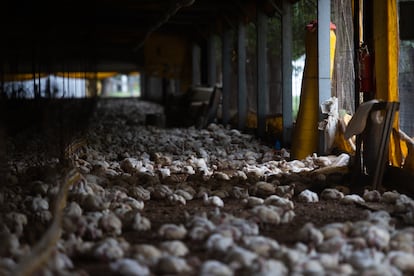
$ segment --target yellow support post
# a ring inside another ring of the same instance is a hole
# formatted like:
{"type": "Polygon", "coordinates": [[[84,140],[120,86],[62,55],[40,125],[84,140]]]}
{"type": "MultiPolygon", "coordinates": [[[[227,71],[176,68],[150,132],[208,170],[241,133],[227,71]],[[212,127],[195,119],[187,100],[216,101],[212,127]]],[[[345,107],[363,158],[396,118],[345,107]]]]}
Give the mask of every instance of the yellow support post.
{"type": "MultiPolygon", "coordinates": [[[[293,137],[292,138],[291,157],[294,159],[303,159],[307,156],[318,151],[319,139],[318,120],[319,122],[319,102],[318,79],[318,68],[317,43],[318,39],[316,23],[312,23],[307,26],[305,43],[306,49],[306,56],[301,91],[299,108],[293,137]]],[[[332,79],[333,64],[336,42],[336,36],[334,31],[335,25],[331,23],[330,40],[330,76],[332,79]]]]}
{"type": "MultiPolygon", "coordinates": [[[[375,63],[374,67],[375,75],[375,98],[390,102],[395,101],[399,101],[398,82],[398,70],[399,48],[398,19],[397,0],[387,0],[385,1],[373,1],[373,37],[374,57],[375,63]]],[[[401,153],[397,145],[398,141],[391,134],[389,152],[389,159],[392,165],[399,167],[402,161],[401,153]]],[[[399,129],[398,112],[393,124],[393,128],[399,129]]]]}

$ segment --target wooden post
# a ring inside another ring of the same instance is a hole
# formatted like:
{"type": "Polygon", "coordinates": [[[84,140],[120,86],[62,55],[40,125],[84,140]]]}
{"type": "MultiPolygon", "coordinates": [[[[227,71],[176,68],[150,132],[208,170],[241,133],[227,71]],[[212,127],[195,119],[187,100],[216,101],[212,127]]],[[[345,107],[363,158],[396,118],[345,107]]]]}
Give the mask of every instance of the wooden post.
{"type": "Polygon", "coordinates": [[[210,34],[208,39],[207,52],[208,75],[207,76],[207,84],[213,88],[216,84],[216,51],[215,46],[216,46],[215,42],[215,38],[214,34],[210,34]]]}
{"type": "Polygon", "coordinates": [[[201,53],[200,47],[196,44],[194,43],[192,46],[192,84],[193,86],[200,85],[201,81],[200,63],[201,53]]]}
{"type": "Polygon", "coordinates": [[[293,128],[293,121],[292,98],[292,43],[293,39],[292,28],[292,5],[291,1],[287,0],[283,0],[282,13],[282,80],[282,95],[283,99],[282,103],[283,123],[283,144],[291,144],[291,135],[293,128]]]}
{"type": "Polygon", "coordinates": [[[247,113],[247,94],[246,73],[246,44],[245,46],[246,40],[246,28],[244,22],[240,19],[238,27],[238,130],[244,130],[246,125],[247,113]]]}
{"type": "Polygon", "coordinates": [[[231,63],[232,53],[232,38],[233,34],[231,29],[227,29],[223,32],[222,41],[222,66],[223,76],[222,99],[222,125],[228,125],[230,118],[230,95],[231,91],[232,71],[231,63]]]}
{"type": "Polygon", "coordinates": [[[262,10],[258,9],[257,14],[257,29],[256,27],[257,35],[257,86],[257,133],[258,137],[263,138],[265,134],[266,130],[266,116],[268,97],[267,74],[267,57],[266,53],[267,43],[267,16],[262,10]]]}

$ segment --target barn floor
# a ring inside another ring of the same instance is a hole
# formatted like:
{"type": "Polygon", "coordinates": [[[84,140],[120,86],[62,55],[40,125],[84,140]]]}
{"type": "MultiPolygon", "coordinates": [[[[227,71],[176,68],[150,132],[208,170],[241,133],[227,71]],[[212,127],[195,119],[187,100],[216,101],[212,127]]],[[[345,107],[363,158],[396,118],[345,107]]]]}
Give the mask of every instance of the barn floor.
{"type": "Polygon", "coordinates": [[[23,271],[22,275],[409,275],[414,272],[414,200],[398,191],[374,191],[355,197],[348,196],[349,176],[342,171],[333,169],[326,173],[315,173],[318,169],[330,167],[339,157],[310,157],[306,160],[289,160],[287,151],[276,151],[247,134],[216,125],[200,130],[192,128],[161,128],[145,125],[146,114],[161,113],[162,109],[156,105],[136,100],[99,101],[84,137],[67,149],[66,156],[71,156],[75,170],[58,163],[59,150],[50,150],[54,146],[44,144],[41,137],[32,137],[29,141],[19,134],[7,142],[8,157],[0,189],[0,244],[4,245],[0,252],[0,275],[12,275],[23,271]],[[202,199],[203,193],[220,196],[224,203],[223,207],[212,206],[202,199]],[[59,190],[67,184],[68,189],[63,200],[59,201],[59,190]],[[59,214],[59,202],[66,206],[59,214]],[[56,220],[58,227],[53,228],[56,220]]]}

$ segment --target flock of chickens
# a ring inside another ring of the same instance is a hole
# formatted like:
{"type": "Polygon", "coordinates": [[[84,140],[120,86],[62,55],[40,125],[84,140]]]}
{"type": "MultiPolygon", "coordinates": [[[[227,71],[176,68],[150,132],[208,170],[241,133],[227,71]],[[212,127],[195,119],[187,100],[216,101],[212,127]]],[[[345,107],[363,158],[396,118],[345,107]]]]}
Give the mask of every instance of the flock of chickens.
{"type": "MultiPolygon", "coordinates": [[[[253,136],[221,125],[211,124],[206,129],[184,128],[161,128],[145,125],[145,114],[163,112],[158,105],[136,100],[107,100],[99,102],[83,144],[79,143],[70,153],[72,166],[63,168],[56,159],[39,161],[36,151],[27,151],[24,156],[16,154],[8,162],[5,185],[0,187],[0,275],[92,275],[96,270],[109,275],[405,275],[414,273],[414,200],[395,191],[380,192],[366,189],[363,195],[350,194],[334,185],[327,186],[320,192],[307,188],[306,184],[313,181],[327,183],[329,176],[316,172],[322,168],[347,166],[349,155],[329,156],[309,156],[303,160],[290,160],[288,150],[277,151],[261,143],[253,136]],[[304,223],[296,234],[298,240],[293,244],[284,244],[275,237],[263,234],[267,229],[291,223],[295,218],[295,205],[304,203],[316,206],[321,201],[336,201],[346,206],[358,204],[376,203],[387,208],[364,210],[365,219],[356,221],[337,221],[320,226],[310,222],[304,223]],[[152,221],[147,205],[156,209],[157,202],[181,214],[182,221],[152,221]],[[239,201],[238,212],[226,212],[226,201],[239,201]],[[193,202],[198,202],[201,208],[194,208],[193,202]],[[148,241],[139,237],[151,237],[148,241]]],[[[34,145],[41,141],[31,141],[34,145]]]]}

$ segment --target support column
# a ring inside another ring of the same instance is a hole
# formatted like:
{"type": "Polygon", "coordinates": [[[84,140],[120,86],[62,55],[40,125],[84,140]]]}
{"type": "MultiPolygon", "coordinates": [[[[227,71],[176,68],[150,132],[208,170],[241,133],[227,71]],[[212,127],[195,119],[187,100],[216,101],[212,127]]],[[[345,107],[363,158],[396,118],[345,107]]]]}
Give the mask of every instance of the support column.
{"type": "Polygon", "coordinates": [[[238,27],[238,130],[244,130],[246,125],[247,113],[247,94],[246,73],[246,44],[245,46],[246,40],[246,28],[244,23],[240,19],[238,27]]]}
{"type": "Polygon", "coordinates": [[[192,46],[192,85],[195,86],[200,85],[201,83],[201,76],[200,65],[201,51],[200,47],[196,44],[194,43],[192,46]]]}
{"type": "Polygon", "coordinates": [[[258,9],[257,14],[257,29],[256,27],[257,35],[257,99],[257,135],[262,138],[265,136],[266,128],[266,113],[268,98],[267,75],[267,57],[266,53],[267,43],[267,17],[262,10],[258,9]]]}
{"type": "Polygon", "coordinates": [[[293,128],[293,118],[292,95],[292,44],[293,39],[292,28],[292,6],[291,1],[287,0],[283,0],[282,9],[282,77],[282,96],[283,130],[283,144],[286,145],[291,144],[291,136],[293,128]]]}
{"type": "MultiPolygon", "coordinates": [[[[146,99],[148,94],[147,87],[147,76],[145,72],[143,71],[141,71],[140,74],[140,98],[142,99],[146,99]]],[[[104,93],[104,90],[107,89],[105,83],[105,81],[103,81],[102,86],[102,93],[104,93]]]]}
{"type": "Polygon", "coordinates": [[[213,88],[216,84],[216,65],[215,42],[215,38],[214,34],[210,34],[209,39],[208,37],[207,54],[208,73],[207,80],[207,84],[213,88]]]}
{"type": "MultiPolygon", "coordinates": [[[[319,106],[325,101],[331,97],[331,81],[330,70],[331,66],[330,61],[330,0],[318,0],[318,22],[317,26],[318,30],[318,80],[319,102],[319,106]]],[[[324,134],[321,130],[319,133],[319,154],[325,154],[324,149],[324,134]]],[[[319,121],[325,120],[326,115],[319,112],[319,121]]]]}
{"type": "Polygon", "coordinates": [[[231,29],[226,29],[223,34],[222,39],[222,66],[223,76],[222,99],[222,125],[228,125],[230,118],[230,97],[231,89],[232,69],[231,65],[232,49],[232,40],[233,34],[231,29]]]}
{"type": "Polygon", "coordinates": [[[200,46],[200,85],[208,85],[208,40],[203,40],[202,44],[200,46]]]}

